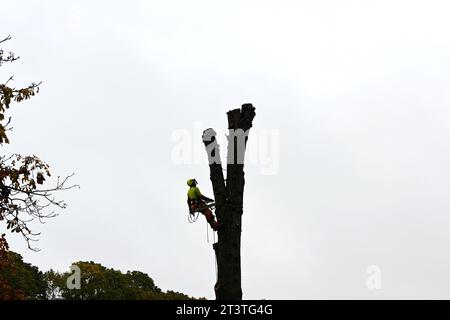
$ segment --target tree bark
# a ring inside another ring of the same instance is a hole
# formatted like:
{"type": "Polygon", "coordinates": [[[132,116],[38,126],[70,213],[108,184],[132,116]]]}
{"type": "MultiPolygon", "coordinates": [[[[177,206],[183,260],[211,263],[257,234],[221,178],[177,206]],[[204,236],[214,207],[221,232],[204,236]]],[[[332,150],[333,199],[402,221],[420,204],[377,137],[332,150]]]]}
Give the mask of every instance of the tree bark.
{"type": "Polygon", "coordinates": [[[202,137],[207,151],[210,170],[210,177],[213,188],[216,206],[216,217],[222,223],[222,227],[218,232],[218,241],[213,245],[217,262],[217,281],[214,288],[217,300],[242,300],[241,275],[241,257],[240,253],[241,241],[241,226],[243,210],[244,174],[244,162],[246,145],[248,138],[248,134],[255,116],[255,108],[250,104],[245,104],[239,109],[230,110],[227,114],[229,134],[227,138],[228,142],[227,153],[227,177],[225,182],[220,155],[219,146],[216,140],[216,132],[212,129],[205,130],[202,137]]]}

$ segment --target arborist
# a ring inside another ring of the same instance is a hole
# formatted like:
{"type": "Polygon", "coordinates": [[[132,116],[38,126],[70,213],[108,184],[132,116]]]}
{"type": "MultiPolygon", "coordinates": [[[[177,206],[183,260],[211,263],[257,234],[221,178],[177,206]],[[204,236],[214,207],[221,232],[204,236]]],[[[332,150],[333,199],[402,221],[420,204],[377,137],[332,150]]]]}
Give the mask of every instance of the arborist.
{"type": "Polygon", "coordinates": [[[189,213],[193,215],[195,212],[199,212],[203,214],[213,230],[216,231],[221,228],[221,223],[216,220],[211,210],[208,205],[208,203],[212,203],[214,200],[207,197],[202,194],[197,186],[198,182],[194,179],[188,179],[186,184],[190,187],[187,193],[187,201],[189,209],[189,213]]]}

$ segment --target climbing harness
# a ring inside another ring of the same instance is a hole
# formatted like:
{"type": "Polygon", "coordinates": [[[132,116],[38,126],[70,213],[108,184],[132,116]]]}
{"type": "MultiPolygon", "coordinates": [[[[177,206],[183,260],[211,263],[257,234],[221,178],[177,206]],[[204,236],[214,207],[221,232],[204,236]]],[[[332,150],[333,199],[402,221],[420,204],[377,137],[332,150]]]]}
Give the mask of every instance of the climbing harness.
{"type": "Polygon", "coordinates": [[[188,215],[188,221],[189,223],[193,223],[197,221],[199,214],[199,212],[203,211],[206,208],[208,208],[212,210],[215,210],[215,204],[213,201],[212,203],[206,204],[205,205],[201,207],[195,208],[195,211],[192,213],[189,212],[188,215]]]}
{"type": "MultiPolygon", "coordinates": [[[[199,213],[205,209],[208,208],[213,211],[214,209],[215,211],[215,204],[214,202],[210,202],[212,203],[205,204],[202,206],[194,209],[196,210],[192,213],[189,212],[188,215],[188,222],[191,223],[191,224],[196,222],[199,216],[199,213]]],[[[207,220],[206,222],[207,242],[208,244],[209,242],[209,226],[207,220]]],[[[215,233],[213,230],[213,243],[215,243],[215,233]]]]}
{"type": "Polygon", "coordinates": [[[210,202],[212,203],[205,204],[204,206],[197,208],[196,207],[196,211],[201,211],[205,209],[206,208],[208,208],[212,210],[215,210],[215,202],[210,202]]]}

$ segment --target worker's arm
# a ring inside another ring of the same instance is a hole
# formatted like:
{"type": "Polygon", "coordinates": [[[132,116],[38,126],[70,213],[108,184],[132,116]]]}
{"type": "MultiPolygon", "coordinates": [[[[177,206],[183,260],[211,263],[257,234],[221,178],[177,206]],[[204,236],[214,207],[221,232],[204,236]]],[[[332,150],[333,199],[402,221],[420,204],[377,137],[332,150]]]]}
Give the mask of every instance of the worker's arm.
{"type": "Polygon", "coordinates": [[[203,195],[198,187],[196,190],[196,194],[198,198],[205,201],[206,202],[213,202],[214,200],[203,195]]]}
{"type": "Polygon", "coordinates": [[[214,200],[205,196],[201,195],[201,199],[207,202],[214,202],[214,200]]]}

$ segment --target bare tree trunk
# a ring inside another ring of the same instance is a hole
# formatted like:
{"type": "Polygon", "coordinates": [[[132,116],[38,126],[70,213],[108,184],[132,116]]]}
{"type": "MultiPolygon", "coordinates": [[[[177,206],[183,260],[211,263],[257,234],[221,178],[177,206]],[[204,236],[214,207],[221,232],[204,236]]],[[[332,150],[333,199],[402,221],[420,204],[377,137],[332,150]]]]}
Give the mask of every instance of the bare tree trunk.
{"type": "Polygon", "coordinates": [[[250,104],[244,104],[241,109],[235,109],[228,112],[228,130],[229,128],[227,155],[227,175],[226,184],[224,179],[218,144],[216,140],[216,132],[212,129],[205,130],[202,137],[208,154],[211,181],[213,188],[216,206],[216,215],[222,226],[218,233],[218,241],[213,246],[216,255],[218,275],[215,290],[217,300],[242,300],[241,275],[241,258],[240,254],[241,240],[241,226],[243,210],[243,195],[245,182],[243,169],[244,165],[245,151],[249,131],[252,126],[252,122],[255,115],[255,108],[250,104]]]}

